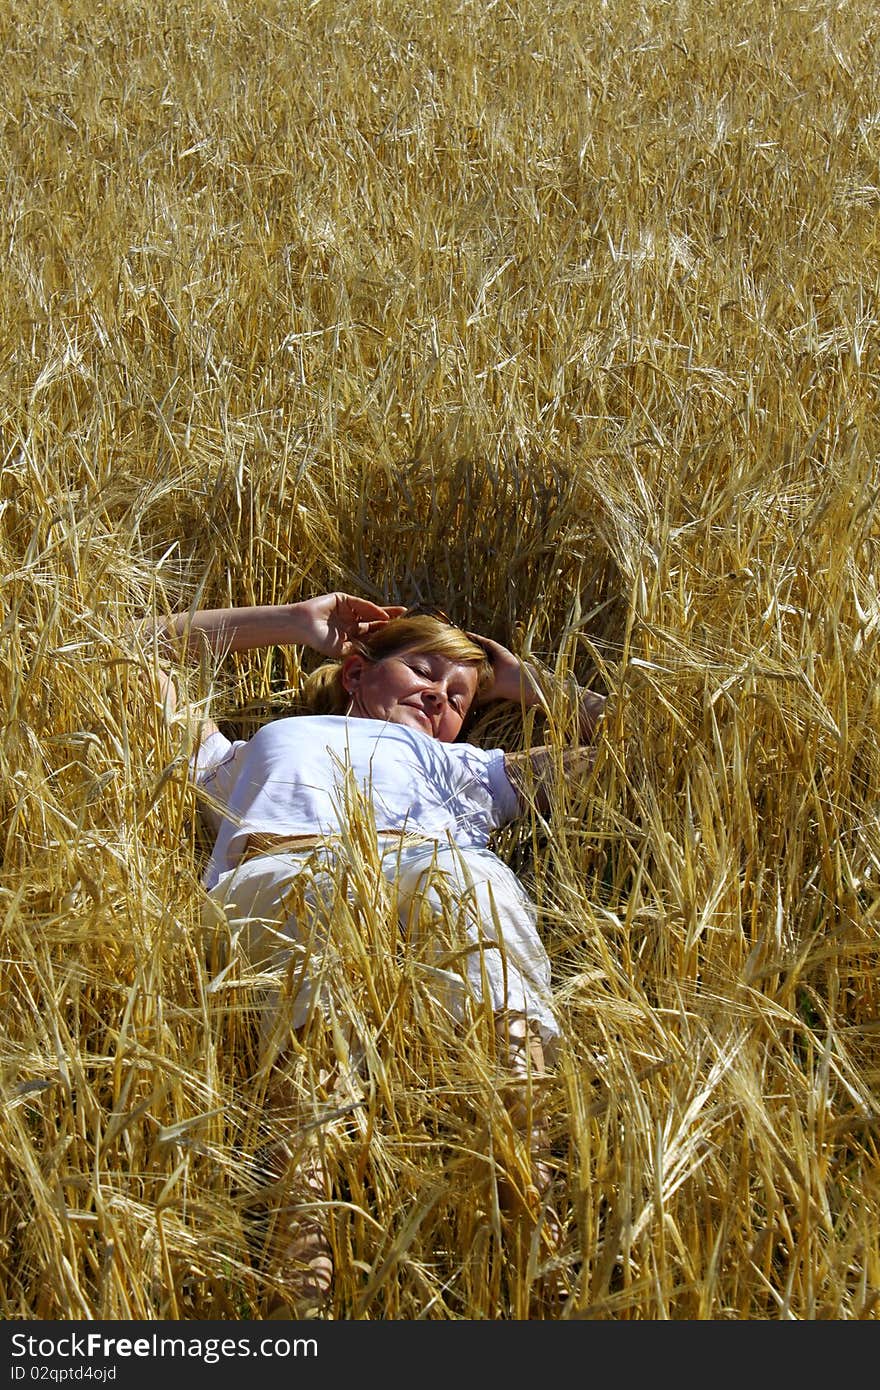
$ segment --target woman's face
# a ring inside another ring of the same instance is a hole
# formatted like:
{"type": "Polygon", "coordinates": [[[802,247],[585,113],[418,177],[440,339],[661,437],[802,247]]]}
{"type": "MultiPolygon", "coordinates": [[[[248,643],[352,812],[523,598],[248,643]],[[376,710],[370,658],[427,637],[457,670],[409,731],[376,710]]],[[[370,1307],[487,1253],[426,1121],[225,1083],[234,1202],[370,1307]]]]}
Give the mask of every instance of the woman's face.
{"type": "Polygon", "coordinates": [[[474,665],[459,663],[435,653],[416,652],[407,649],[373,663],[358,654],[352,654],[343,661],[342,676],[343,684],[352,698],[350,716],[379,719],[415,728],[441,741],[452,742],[458,736],[476,692],[479,673],[474,665]]]}

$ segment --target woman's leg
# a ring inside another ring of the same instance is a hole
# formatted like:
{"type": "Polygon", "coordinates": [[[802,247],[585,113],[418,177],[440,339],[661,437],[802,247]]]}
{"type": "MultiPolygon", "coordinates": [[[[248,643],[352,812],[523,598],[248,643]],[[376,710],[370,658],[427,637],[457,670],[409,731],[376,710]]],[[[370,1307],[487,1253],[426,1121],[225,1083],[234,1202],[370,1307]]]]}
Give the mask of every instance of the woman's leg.
{"type": "MultiPolygon", "coordinates": [[[[560,1033],[553,1011],[549,959],[538,932],[536,908],[514,874],[493,852],[484,849],[439,846],[432,850],[417,847],[385,854],[382,868],[397,890],[400,921],[414,948],[417,962],[424,967],[440,1000],[457,1016],[467,1015],[474,1000],[489,1006],[496,1016],[530,1020],[528,1034],[546,1049],[560,1033]]],[[[529,1049],[516,1048],[524,1059],[529,1049]]],[[[519,1027],[514,1025],[514,1044],[519,1027]]]]}
{"type": "Polygon", "coordinates": [[[518,1193],[515,1185],[506,1183],[504,1193],[508,1205],[532,1207],[536,1196],[539,1202],[547,1195],[552,1182],[552,1172],[549,1133],[546,1111],[546,1069],[543,1043],[538,1025],[523,1014],[500,1011],[495,1013],[495,1030],[500,1058],[509,1078],[503,1084],[503,1098],[513,1126],[527,1143],[530,1163],[531,1193],[518,1193]]]}
{"type": "Polygon", "coordinates": [[[281,1133],[261,1154],[262,1179],[266,1183],[260,1203],[266,1213],[266,1272],[274,1290],[267,1311],[267,1317],[301,1319],[322,1316],[331,1306],[334,1269],[333,1254],[328,1227],[329,1184],[321,1150],[315,1140],[302,1141],[305,1129],[302,1106],[287,1073],[283,1058],[277,1059],[267,1096],[267,1111],[272,1130],[281,1133]]]}
{"type": "Polygon", "coordinates": [[[509,867],[490,851],[439,847],[432,852],[416,848],[386,858],[385,872],[396,880],[400,918],[410,936],[418,935],[418,954],[431,968],[431,977],[443,1001],[456,1014],[464,1013],[467,998],[487,1004],[492,1008],[499,1057],[505,1076],[500,1089],[515,1130],[527,1144],[531,1167],[529,1184],[509,1180],[504,1193],[508,1206],[536,1210],[551,1185],[552,1171],[546,1107],[545,1037],[552,1041],[559,1032],[551,1006],[549,959],[538,934],[535,908],[509,867]],[[423,908],[438,926],[434,931],[424,923],[423,908]],[[442,968],[453,957],[458,969],[442,968]]]}
{"type": "Polygon", "coordinates": [[[558,1212],[550,1199],[554,1173],[547,1112],[546,1073],[544,1050],[540,1029],[536,1022],[524,1015],[504,1011],[495,1013],[495,1029],[499,1053],[511,1079],[504,1086],[503,1097],[514,1128],[522,1138],[528,1154],[529,1182],[524,1184],[518,1177],[515,1168],[498,1183],[499,1199],[509,1218],[527,1218],[530,1245],[537,1233],[541,1255],[546,1261],[537,1271],[537,1282],[544,1298],[562,1304],[571,1292],[562,1257],[564,1246],[563,1229],[558,1212]]]}
{"type": "Polygon", "coordinates": [[[260,1023],[261,1076],[267,1078],[265,1097],[266,1117],[272,1138],[257,1155],[257,1188],[248,1206],[262,1228],[265,1271],[273,1291],[267,1315],[274,1318],[320,1316],[331,1304],[334,1259],[327,1227],[328,1179],[321,1151],[315,1138],[314,1120],[291,1076],[290,1033],[302,1036],[322,991],[327,959],[327,919],[334,886],[323,861],[298,855],[263,855],[229,875],[212,895],[243,958],[264,976],[275,973],[280,986],[267,992],[260,1023]]]}

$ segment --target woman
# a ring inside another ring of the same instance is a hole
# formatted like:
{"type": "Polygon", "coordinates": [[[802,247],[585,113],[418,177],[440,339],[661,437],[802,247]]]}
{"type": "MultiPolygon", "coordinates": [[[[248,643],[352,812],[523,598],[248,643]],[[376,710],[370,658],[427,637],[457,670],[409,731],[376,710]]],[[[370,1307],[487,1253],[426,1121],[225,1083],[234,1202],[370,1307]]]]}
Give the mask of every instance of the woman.
{"type": "MultiPolygon", "coordinates": [[[[534,1153],[533,1176],[538,1194],[550,1180],[542,1155],[543,1131],[532,1104],[531,1079],[541,1075],[559,1032],[551,1001],[549,960],[538,935],[535,910],[512,871],[489,848],[490,836],[533,801],[546,810],[553,764],[547,747],[516,753],[480,749],[459,739],[471,709],[494,699],[530,707],[542,699],[534,673],[495,641],[466,633],[440,613],[380,606],[340,592],[289,605],[200,611],[172,619],[165,632],[216,653],[298,642],[332,659],[305,683],[313,714],[273,720],[246,741],[229,742],[211,720],[202,721],[193,769],[216,840],[204,881],[216,910],[251,963],[280,980],[263,1017],[263,1052],[274,1063],[280,1104],[289,1103],[283,1084],[285,1039],[334,1007],[333,905],[351,891],[352,825],[369,826],[382,874],[393,891],[402,926],[418,939],[417,966],[434,998],[458,1020],[474,1007],[490,1007],[499,1042],[510,1069],[509,1106],[514,1121],[529,1137],[534,1153]],[[435,926],[453,916],[460,935],[452,961],[449,941],[435,926]]],[[[294,1236],[278,1252],[291,1291],[316,1304],[329,1295],[333,1263],[319,1222],[300,1213],[294,1236]]],[[[298,1158],[298,1187],[317,1199],[324,1195],[324,1176],[319,1157],[298,1158]]],[[[580,736],[589,737],[604,706],[604,697],[582,690],[579,700],[580,736]]],[[[568,773],[589,765],[591,752],[580,746],[566,755],[568,773]]]]}

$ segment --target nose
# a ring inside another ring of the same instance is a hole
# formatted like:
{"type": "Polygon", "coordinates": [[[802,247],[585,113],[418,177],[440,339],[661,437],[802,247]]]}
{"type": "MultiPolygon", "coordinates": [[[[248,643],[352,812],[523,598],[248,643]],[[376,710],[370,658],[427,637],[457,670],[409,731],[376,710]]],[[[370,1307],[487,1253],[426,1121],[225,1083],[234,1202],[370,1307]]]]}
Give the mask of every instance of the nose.
{"type": "Polygon", "coordinates": [[[436,708],[442,708],[448,704],[448,698],[446,692],[441,687],[434,685],[423,692],[424,698],[428,704],[436,708]]]}

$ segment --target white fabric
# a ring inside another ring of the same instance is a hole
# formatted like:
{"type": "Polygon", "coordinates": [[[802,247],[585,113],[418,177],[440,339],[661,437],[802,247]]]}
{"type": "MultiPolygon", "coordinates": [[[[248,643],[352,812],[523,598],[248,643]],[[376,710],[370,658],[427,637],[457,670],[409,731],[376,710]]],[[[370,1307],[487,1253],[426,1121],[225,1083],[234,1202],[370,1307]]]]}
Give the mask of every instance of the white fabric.
{"type": "MultiPolygon", "coordinates": [[[[204,881],[244,956],[253,966],[285,980],[291,1003],[289,1027],[300,1028],[315,1005],[328,1006],[338,954],[327,933],[343,901],[354,905],[366,892],[347,811],[368,809],[379,837],[381,873],[396,895],[397,911],[420,976],[456,1018],[465,1015],[467,998],[488,1000],[494,1012],[522,1013],[537,1021],[548,1047],[559,1033],[550,1002],[550,965],[536,928],[536,911],[513,872],[487,847],[492,832],[520,812],[518,797],[505,773],[503,751],[440,742],[413,728],[379,721],[330,716],[302,716],[272,721],[245,743],[214,734],[201,747],[192,769],[217,839],[204,881]],[[246,838],[251,834],[325,836],[333,843],[316,850],[263,854],[239,864],[246,838]],[[382,831],[403,831],[421,838],[415,844],[382,831]]],[[[278,1015],[274,1003],[266,1013],[267,1027],[278,1015]]],[[[336,974],[336,989],[345,987],[345,979],[336,974]]]]}
{"type": "Polygon", "coordinates": [[[262,727],[249,741],[232,743],[217,732],[207,739],[197,754],[195,780],[205,794],[205,811],[218,837],[204,880],[209,889],[237,863],[248,835],[334,835],[347,826],[354,791],[371,804],[376,830],[402,830],[467,847],[486,847],[492,832],[519,812],[519,802],[504,770],[504,751],[441,742],[418,730],[383,721],[333,716],[303,716],[275,720],[262,727]]]}
{"type": "MultiPolygon", "coordinates": [[[[537,932],[536,911],[513,872],[490,850],[402,842],[380,837],[381,869],[396,905],[408,958],[418,977],[457,1020],[465,1017],[470,1002],[488,999],[492,1012],[524,1013],[538,1023],[547,1051],[560,1032],[552,1011],[549,961],[537,932]]],[[[223,875],[211,895],[246,959],[259,970],[275,977],[280,983],[269,987],[263,1033],[278,1025],[281,992],[290,1000],[283,1027],[302,1028],[316,1004],[325,1009],[352,982],[340,972],[339,953],[329,933],[343,893],[350,902],[355,895],[359,873],[346,874],[345,849],[328,846],[317,850],[259,855],[223,875]]]]}

